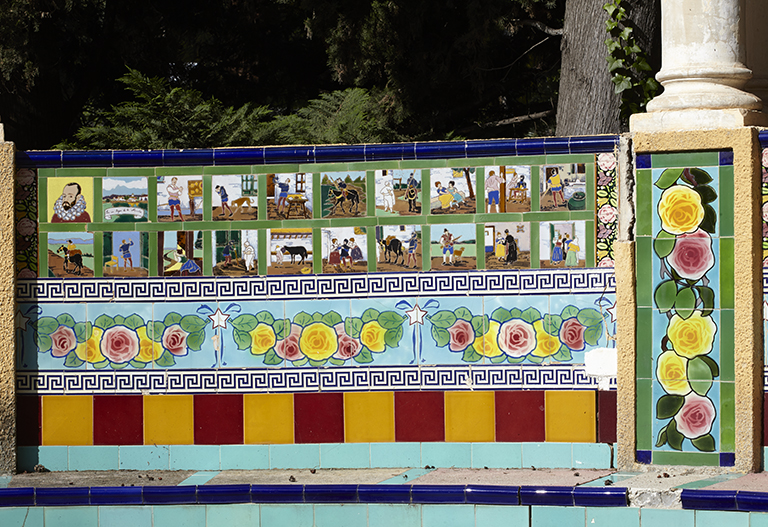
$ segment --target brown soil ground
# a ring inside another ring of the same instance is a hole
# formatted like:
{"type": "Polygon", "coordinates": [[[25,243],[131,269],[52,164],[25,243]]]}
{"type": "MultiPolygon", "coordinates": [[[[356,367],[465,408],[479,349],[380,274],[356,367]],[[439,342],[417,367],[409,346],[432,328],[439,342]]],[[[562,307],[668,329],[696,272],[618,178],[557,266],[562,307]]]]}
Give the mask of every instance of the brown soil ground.
{"type": "MultiPolygon", "coordinates": [[[[393,210],[401,216],[421,215],[421,204],[419,200],[416,201],[416,208],[414,212],[409,212],[408,207],[408,202],[400,198],[405,195],[405,190],[395,190],[394,192],[396,197],[395,204],[393,210]]],[[[383,206],[377,206],[376,208],[379,210],[385,210],[383,206]]]]}
{"type": "Polygon", "coordinates": [[[530,269],[530,253],[528,252],[518,251],[518,259],[512,265],[508,265],[503,261],[499,261],[497,257],[491,253],[486,253],[485,262],[486,269],[500,269],[519,268],[530,269]]]}
{"type": "Polygon", "coordinates": [[[232,260],[229,264],[222,262],[217,263],[213,268],[213,276],[258,276],[258,269],[257,262],[254,260],[253,270],[249,271],[247,270],[245,264],[245,260],[241,258],[237,258],[232,260]]]}
{"type": "Polygon", "coordinates": [[[443,257],[433,257],[431,263],[431,269],[435,271],[460,271],[476,269],[476,257],[463,257],[458,261],[454,261],[454,265],[443,265],[443,257]]]}
{"type": "Polygon", "coordinates": [[[222,209],[221,207],[214,207],[212,213],[212,219],[215,221],[226,221],[249,220],[258,220],[257,208],[255,205],[252,209],[247,206],[239,207],[232,206],[233,215],[229,215],[229,210],[224,216],[220,216],[222,209]]]}
{"type": "Polygon", "coordinates": [[[322,272],[325,274],[332,274],[355,273],[363,273],[367,272],[367,262],[363,261],[358,261],[353,263],[351,270],[347,267],[329,265],[327,262],[327,259],[323,259],[323,263],[322,272]]]}
{"type": "Polygon", "coordinates": [[[472,214],[476,213],[476,205],[475,198],[465,198],[461,205],[457,208],[453,207],[453,208],[444,209],[440,208],[432,209],[430,214],[472,214]]]}
{"type": "MultiPolygon", "coordinates": [[[[288,262],[284,261],[280,266],[270,265],[267,272],[268,275],[289,275],[308,274],[312,274],[313,270],[313,262],[307,258],[303,264],[295,263],[291,264],[289,259],[288,262]]],[[[297,262],[301,260],[298,258],[297,262]]]]}
{"type": "MultiPolygon", "coordinates": [[[[549,260],[540,260],[540,268],[566,268],[563,261],[560,262],[556,265],[552,265],[549,260]]],[[[579,260],[576,267],[583,268],[585,267],[585,260],[579,260]]]]}
{"type": "Polygon", "coordinates": [[[402,259],[399,259],[397,264],[389,262],[383,261],[378,261],[376,265],[376,272],[397,272],[420,271],[422,270],[422,258],[419,250],[417,248],[416,257],[416,267],[414,268],[412,262],[409,262],[411,266],[410,268],[404,266],[404,260],[406,255],[404,254],[402,259]]]}
{"type": "MultiPolygon", "coordinates": [[[[279,220],[288,219],[282,214],[278,213],[277,208],[274,202],[274,198],[269,198],[267,202],[267,218],[271,220],[279,220]]],[[[290,219],[302,219],[302,218],[296,214],[295,208],[291,215],[290,219]]],[[[311,211],[307,210],[308,217],[306,215],[303,219],[311,219],[312,215],[311,211]]],[[[285,209],[283,212],[286,213],[285,209]]]]}
{"type": "MultiPolygon", "coordinates": [[[[509,213],[530,212],[531,208],[530,199],[527,199],[523,202],[515,202],[508,200],[506,203],[506,212],[509,213]]],[[[488,212],[488,201],[486,198],[485,203],[485,211],[488,212]]],[[[492,208],[492,212],[497,212],[496,207],[499,207],[495,204],[493,210],[492,208]]]]}
{"type": "Polygon", "coordinates": [[[148,277],[148,270],[143,268],[137,267],[130,268],[122,267],[106,267],[105,265],[103,272],[104,276],[123,277],[148,277]]]}
{"type": "MultiPolygon", "coordinates": [[[[184,221],[202,221],[203,219],[202,212],[192,215],[188,214],[184,214],[183,217],[184,221]]],[[[169,222],[173,221],[180,222],[179,218],[177,213],[174,213],[174,219],[172,220],[170,215],[158,215],[158,222],[169,222]]]]}
{"type": "MultiPolygon", "coordinates": [[[[48,267],[55,277],[65,278],[80,277],[94,277],[94,271],[84,266],[83,266],[79,275],[68,272],[64,270],[64,258],[58,255],[49,249],[48,252],[48,267]]],[[[70,272],[74,269],[74,266],[70,262],[69,267],[70,272]]]]}
{"type": "Polygon", "coordinates": [[[547,191],[545,194],[541,195],[540,200],[540,211],[568,211],[567,203],[562,203],[558,195],[558,205],[556,208],[551,192],[547,191]]]}

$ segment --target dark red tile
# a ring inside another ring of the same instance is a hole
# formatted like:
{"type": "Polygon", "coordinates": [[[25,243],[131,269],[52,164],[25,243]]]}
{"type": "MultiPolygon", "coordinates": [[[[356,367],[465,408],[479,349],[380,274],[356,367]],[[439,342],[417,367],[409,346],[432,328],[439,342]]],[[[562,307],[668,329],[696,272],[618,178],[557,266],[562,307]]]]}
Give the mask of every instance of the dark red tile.
{"type": "Polygon", "coordinates": [[[42,443],[42,417],[40,400],[40,396],[17,396],[17,442],[19,446],[40,446],[42,443]]]}
{"type": "Polygon", "coordinates": [[[763,420],[764,418],[763,435],[764,433],[763,445],[768,447],[768,393],[764,393],[763,420]]]}
{"type": "Polygon", "coordinates": [[[244,439],[243,423],[243,394],[213,394],[209,395],[194,395],[194,443],[201,445],[242,444],[244,439]]]}
{"type": "Polygon", "coordinates": [[[405,442],[441,442],[445,440],[444,392],[395,392],[395,435],[396,441],[405,442]]]}
{"type": "Polygon", "coordinates": [[[94,445],[143,445],[143,397],[139,395],[94,395],[93,400],[93,421],[94,445]]]}
{"type": "Polygon", "coordinates": [[[545,442],[545,398],[544,391],[500,391],[495,394],[496,440],[500,442],[545,442]]]}
{"type": "Polygon", "coordinates": [[[597,418],[598,426],[598,442],[603,443],[617,443],[617,391],[597,391],[598,414],[597,418]]]}
{"type": "Polygon", "coordinates": [[[294,411],[295,443],[344,443],[343,393],[307,393],[294,395],[294,411]]]}

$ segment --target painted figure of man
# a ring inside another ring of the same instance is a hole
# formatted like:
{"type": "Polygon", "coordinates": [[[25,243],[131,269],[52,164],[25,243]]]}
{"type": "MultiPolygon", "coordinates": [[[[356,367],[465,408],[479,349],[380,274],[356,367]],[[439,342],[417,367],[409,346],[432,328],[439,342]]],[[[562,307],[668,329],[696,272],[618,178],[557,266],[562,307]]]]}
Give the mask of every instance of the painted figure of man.
{"type": "Polygon", "coordinates": [[[449,266],[454,264],[453,260],[454,256],[454,246],[455,240],[452,234],[446,228],[440,239],[440,243],[442,248],[443,256],[443,260],[442,265],[449,266]]]}
{"type": "Polygon", "coordinates": [[[225,216],[225,209],[229,211],[229,216],[231,217],[233,216],[233,212],[228,203],[228,195],[226,189],[222,186],[217,185],[214,190],[219,194],[221,201],[221,206],[222,210],[219,216],[221,217],[225,216]]]}
{"type": "Polygon", "coordinates": [[[255,251],[253,247],[247,239],[244,243],[243,255],[245,262],[246,270],[250,271],[254,269],[255,251]]]}
{"type": "Polygon", "coordinates": [[[173,221],[174,217],[174,211],[178,212],[180,221],[184,221],[180,207],[181,199],[181,195],[185,187],[176,184],[178,180],[175,176],[171,180],[171,184],[166,186],[166,190],[168,194],[169,198],[168,202],[170,209],[171,220],[173,221]]]}
{"type": "Polygon", "coordinates": [[[123,261],[123,266],[127,268],[129,263],[131,268],[133,268],[132,258],[131,254],[130,249],[135,243],[131,240],[122,240],[122,243],[119,248],[123,261]]]}
{"type": "Polygon", "coordinates": [[[488,213],[490,213],[492,206],[496,206],[496,212],[499,212],[500,194],[500,188],[503,180],[493,169],[489,173],[489,177],[486,179],[485,186],[488,196],[488,213]]]}
{"type": "Polygon", "coordinates": [[[75,181],[64,186],[62,190],[62,194],[53,205],[54,213],[51,219],[51,223],[87,222],[91,221],[90,215],[86,210],[87,204],[82,192],[81,186],[75,181]]]}

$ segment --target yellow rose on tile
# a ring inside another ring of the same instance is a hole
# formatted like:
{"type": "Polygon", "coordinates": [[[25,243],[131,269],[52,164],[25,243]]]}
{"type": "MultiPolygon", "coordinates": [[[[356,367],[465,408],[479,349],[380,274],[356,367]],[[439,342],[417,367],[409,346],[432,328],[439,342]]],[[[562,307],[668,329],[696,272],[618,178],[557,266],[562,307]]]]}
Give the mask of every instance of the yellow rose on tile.
{"type": "Polygon", "coordinates": [[[97,363],[106,360],[100,349],[100,343],[103,332],[99,327],[92,327],[92,333],[91,338],[82,343],[79,343],[75,350],[75,353],[79,359],[91,363],[97,363]]]}
{"type": "Polygon", "coordinates": [[[688,319],[682,319],[677,313],[670,319],[667,330],[667,335],[671,342],[675,352],[679,355],[686,358],[691,359],[697,356],[707,354],[711,352],[715,334],[718,328],[710,316],[702,316],[701,311],[696,310],[688,319]]]}
{"type": "Polygon", "coordinates": [[[663,230],[674,235],[694,232],[699,226],[705,215],[700,195],[689,187],[681,185],[674,185],[663,191],[658,206],[658,212],[663,230]]]}
{"type": "Polygon", "coordinates": [[[550,335],[543,329],[543,320],[536,320],[533,325],[536,331],[537,345],[532,354],[532,355],[544,358],[556,354],[560,347],[561,343],[558,337],[550,335]]]}
{"type": "Polygon", "coordinates": [[[305,327],[302,332],[299,342],[301,351],[310,359],[315,360],[323,360],[328,358],[334,354],[337,350],[338,346],[337,334],[332,328],[321,322],[315,322],[305,327]]]}
{"type": "Polygon", "coordinates": [[[500,356],[502,352],[498,345],[498,336],[500,328],[500,324],[492,319],[489,323],[489,327],[488,332],[484,335],[476,338],[473,345],[475,350],[480,354],[487,357],[495,357],[500,356]]]}
{"type": "Polygon", "coordinates": [[[276,336],[272,326],[260,322],[250,333],[252,342],[251,345],[251,353],[255,355],[261,355],[266,353],[270,349],[274,347],[276,343],[276,336]]]}
{"type": "Polygon", "coordinates": [[[156,360],[161,356],[164,350],[161,343],[152,341],[147,335],[147,329],[145,325],[136,330],[140,340],[140,350],[138,355],[135,360],[146,363],[156,360]]]}
{"type": "Polygon", "coordinates": [[[386,344],[384,338],[386,331],[377,321],[368,321],[361,330],[360,337],[361,343],[373,352],[384,352],[386,344]]]}
{"type": "Polygon", "coordinates": [[[657,360],[656,376],[664,389],[668,394],[679,395],[683,396],[687,394],[691,391],[691,387],[688,381],[686,372],[687,370],[688,359],[681,357],[673,351],[669,350],[662,353],[657,360]]]}

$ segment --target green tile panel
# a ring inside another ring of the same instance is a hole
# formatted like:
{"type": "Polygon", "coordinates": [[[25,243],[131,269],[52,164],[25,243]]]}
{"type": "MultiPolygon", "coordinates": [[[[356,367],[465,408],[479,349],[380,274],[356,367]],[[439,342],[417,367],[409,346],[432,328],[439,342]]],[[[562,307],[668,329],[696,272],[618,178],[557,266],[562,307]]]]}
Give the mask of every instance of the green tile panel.
{"type": "Polygon", "coordinates": [[[253,165],[251,168],[251,173],[258,174],[276,174],[295,173],[301,171],[298,164],[274,164],[272,165],[253,165]]]}
{"type": "Polygon", "coordinates": [[[107,170],[106,168],[60,168],[56,170],[56,177],[101,177],[106,176],[107,170]]]}
{"type": "Polygon", "coordinates": [[[653,183],[652,176],[652,171],[649,169],[642,169],[637,171],[636,213],[636,232],[637,236],[649,236],[653,234],[652,230],[653,207],[652,200],[652,187],[653,183]]]}
{"type": "Polygon", "coordinates": [[[698,167],[701,168],[715,166],[719,166],[719,152],[715,151],[708,152],[652,154],[651,157],[652,168],[698,167]]]}
{"type": "Polygon", "coordinates": [[[720,349],[720,359],[719,363],[720,371],[720,381],[735,381],[735,356],[734,352],[735,344],[735,318],[733,309],[720,309],[720,325],[719,329],[720,349]]]}
{"type": "Polygon", "coordinates": [[[191,166],[187,167],[159,167],[155,168],[157,177],[166,176],[184,176],[188,175],[195,176],[202,176],[204,172],[204,167],[200,166],[191,166]]]}
{"type": "Polygon", "coordinates": [[[649,307],[643,307],[637,309],[636,358],[636,375],[638,379],[652,379],[654,366],[653,361],[654,339],[653,341],[652,327],[653,315],[654,310],[649,307]]]}
{"type": "Polygon", "coordinates": [[[720,177],[719,180],[719,195],[718,199],[719,207],[719,212],[718,219],[720,236],[734,236],[734,230],[734,170],[733,166],[722,166],[719,170],[720,177]]]}
{"type": "Polygon", "coordinates": [[[488,164],[499,165],[524,166],[545,165],[547,161],[546,155],[534,155],[532,156],[524,156],[502,157],[494,158],[493,163],[488,164]]]}
{"type": "Polygon", "coordinates": [[[693,452],[654,451],[652,454],[652,462],[656,465],[678,465],[701,466],[719,466],[720,462],[719,457],[719,453],[693,452]]]}
{"type": "Polygon", "coordinates": [[[156,175],[155,168],[121,167],[116,168],[107,168],[107,177],[155,177],[156,175]]]}
{"type": "Polygon", "coordinates": [[[653,251],[652,247],[653,239],[649,237],[644,237],[636,239],[637,298],[638,307],[653,307],[652,298],[653,292],[652,283],[652,265],[653,251]]]}
{"type": "Polygon", "coordinates": [[[651,450],[655,440],[652,436],[652,429],[653,407],[652,380],[648,379],[638,379],[636,387],[636,413],[636,450],[651,450]]]}
{"type": "Polygon", "coordinates": [[[720,264],[720,282],[719,291],[716,291],[716,302],[719,298],[719,307],[726,309],[734,308],[734,238],[719,238],[719,259],[716,255],[716,262],[720,264]]]}
{"type": "Polygon", "coordinates": [[[595,154],[548,154],[546,157],[546,164],[595,164],[595,154]]]}
{"type": "Polygon", "coordinates": [[[735,452],[735,384],[732,382],[720,382],[720,407],[719,411],[720,419],[720,442],[716,447],[719,452],[735,452]]]}
{"type": "Polygon", "coordinates": [[[234,166],[205,166],[203,169],[203,175],[248,175],[253,173],[250,166],[244,165],[238,165],[234,166]]]}

